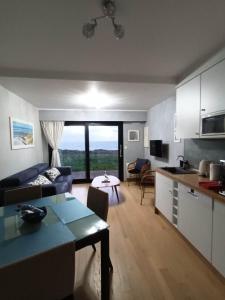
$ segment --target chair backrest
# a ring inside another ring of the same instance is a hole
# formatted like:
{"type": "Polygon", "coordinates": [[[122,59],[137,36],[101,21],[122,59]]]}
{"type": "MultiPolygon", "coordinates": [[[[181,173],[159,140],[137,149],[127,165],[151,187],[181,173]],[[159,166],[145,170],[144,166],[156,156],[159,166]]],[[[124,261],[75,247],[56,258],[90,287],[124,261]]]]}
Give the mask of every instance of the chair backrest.
{"type": "Polygon", "coordinates": [[[150,164],[150,161],[147,159],[143,159],[137,158],[135,166],[135,169],[139,171],[140,172],[143,166],[143,165],[148,164],[150,164]]]}
{"type": "Polygon", "coordinates": [[[87,207],[94,211],[96,215],[97,215],[102,219],[105,221],[107,220],[108,210],[109,205],[108,200],[108,193],[105,192],[90,186],[88,191],[87,202],[87,207]]]}
{"type": "Polygon", "coordinates": [[[22,202],[40,198],[42,197],[42,190],[40,185],[38,186],[34,186],[19,188],[9,190],[5,191],[4,200],[4,205],[7,205],[20,203],[22,202]]]}
{"type": "Polygon", "coordinates": [[[145,173],[146,171],[150,170],[151,166],[150,162],[144,164],[143,165],[140,171],[140,176],[142,177],[145,173]]]}

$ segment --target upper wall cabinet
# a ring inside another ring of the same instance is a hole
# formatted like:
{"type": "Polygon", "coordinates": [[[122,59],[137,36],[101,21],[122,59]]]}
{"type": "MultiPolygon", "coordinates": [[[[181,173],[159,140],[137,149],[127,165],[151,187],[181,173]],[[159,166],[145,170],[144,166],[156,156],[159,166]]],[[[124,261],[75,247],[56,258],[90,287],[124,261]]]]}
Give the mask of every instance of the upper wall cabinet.
{"type": "Polygon", "coordinates": [[[200,134],[199,130],[200,126],[200,76],[198,76],[177,89],[176,92],[176,132],[177,138],[199,138],[200,134]]]}
{"type": "Polygon", "coordinates": [[[225,110],[225,60],[220,63],[219,63],[208,70],[201,75],[201,114],[206,114],[223,110],[225,110]]]}

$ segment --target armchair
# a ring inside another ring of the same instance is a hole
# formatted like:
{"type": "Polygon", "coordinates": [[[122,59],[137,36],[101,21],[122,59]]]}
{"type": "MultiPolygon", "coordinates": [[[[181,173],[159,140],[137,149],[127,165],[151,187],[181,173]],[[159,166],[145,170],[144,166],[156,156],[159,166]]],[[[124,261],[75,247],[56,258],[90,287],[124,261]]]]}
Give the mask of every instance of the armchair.
{"type": "Polygon", "coordinates": [[[149,160],[147,159],[143,159],[137,158],[136,160],[131,162],[127,164],[127,172],[129,176],[127,179],[129,186],[129,181],[132,181],[130,180],[135,179],[136,182],[140,179],[142,175],[145,171],[150,169],[150,165],[151,165],[149,160]]]}

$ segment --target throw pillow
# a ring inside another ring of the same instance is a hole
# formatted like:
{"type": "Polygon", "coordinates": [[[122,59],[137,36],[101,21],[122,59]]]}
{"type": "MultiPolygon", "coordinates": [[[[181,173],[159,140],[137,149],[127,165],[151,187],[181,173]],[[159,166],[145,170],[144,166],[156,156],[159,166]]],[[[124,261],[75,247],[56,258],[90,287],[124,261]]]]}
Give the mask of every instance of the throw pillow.
{"type": "Polygon", "coordinates": [[[50,169],[45,172],[49,179],[53,182],[54,182],[57,177],[61,175],[61,174],[57,168],[52,168],[50,169]]]}
{"type": "Polygon", "coordinates": [[[29,183],[29,184],[34,186],[38,185],[42,185],[51,184],[52,182],[44,176],[42,175],[38,175],[38,177],[34,181],[29,183]]]}

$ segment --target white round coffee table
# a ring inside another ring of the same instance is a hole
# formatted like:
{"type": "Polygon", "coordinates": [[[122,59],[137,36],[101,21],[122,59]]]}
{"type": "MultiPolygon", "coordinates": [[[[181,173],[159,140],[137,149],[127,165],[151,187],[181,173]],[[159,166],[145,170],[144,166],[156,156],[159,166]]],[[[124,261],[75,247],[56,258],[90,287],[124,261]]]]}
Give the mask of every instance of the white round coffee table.
{"type": "Polygon", "coordinates": [[[105,176],[98,176],[94,178],[91,184],[93,187],[97,188],[101,188],[112,187],[112,191],[113,189],[115,190],[118,202],[119,202],[119,198],[117,188],[120,184],[120,180],[116,177],[111,175],[107,175],[109,182],[104,182],[105,178],[105,176]]]}

